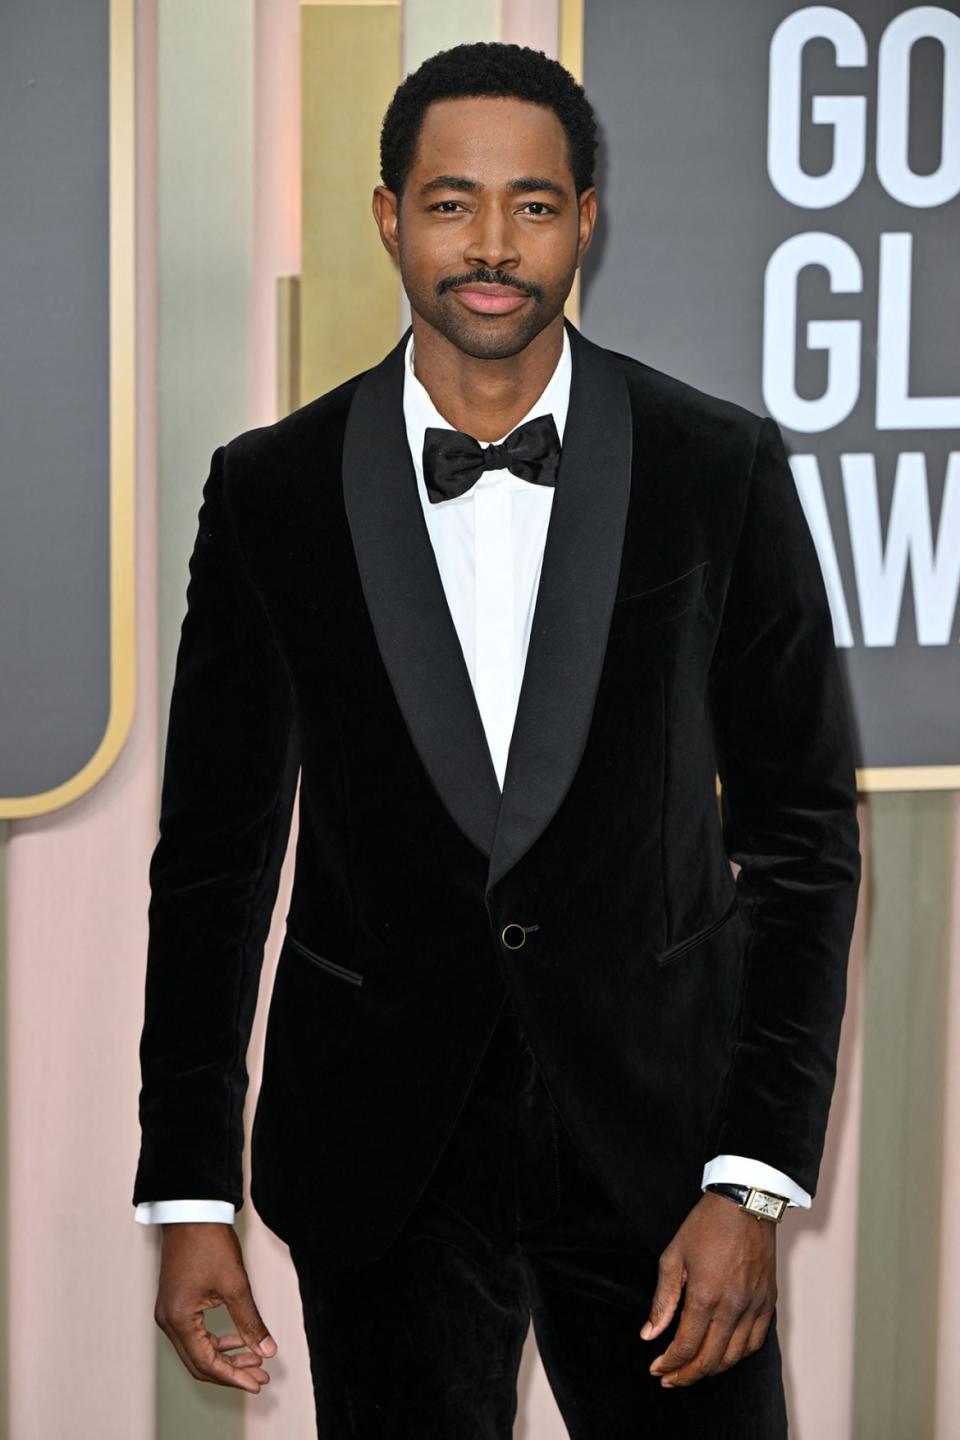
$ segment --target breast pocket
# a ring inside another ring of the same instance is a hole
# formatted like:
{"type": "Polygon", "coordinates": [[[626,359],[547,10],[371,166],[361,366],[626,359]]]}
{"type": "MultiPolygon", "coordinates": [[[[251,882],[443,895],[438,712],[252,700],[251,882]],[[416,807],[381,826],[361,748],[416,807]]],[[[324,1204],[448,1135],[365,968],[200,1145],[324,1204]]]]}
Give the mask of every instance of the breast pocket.
{"type": "Polygon", "coordinates": [[[647,626],[661,623],[683,614],[697,605],[704,590],[710,560],[704,560],[688,570],[653,587],[620,595],[615,602],[615,612],[628,614],[633,625],[647,626]]]}

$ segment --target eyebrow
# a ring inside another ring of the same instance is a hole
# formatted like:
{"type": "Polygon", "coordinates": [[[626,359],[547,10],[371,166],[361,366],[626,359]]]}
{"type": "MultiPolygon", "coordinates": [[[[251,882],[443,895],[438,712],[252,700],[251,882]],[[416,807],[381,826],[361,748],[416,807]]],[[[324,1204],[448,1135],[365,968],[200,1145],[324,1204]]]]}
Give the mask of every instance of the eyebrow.
{"type": "MultiPolygon", "coordinates": [[[[526,176],[507,181],[506,190],[511,193],[546,192],[565,199],[567,195],[566,189],[554,180],[546,177],[526,176]]],[[[477,193],[485,188],[481,182],[462,176],[440,175],[424,183],[418,193],[421,198],[440,190],[449,189],[477,193]]]]}

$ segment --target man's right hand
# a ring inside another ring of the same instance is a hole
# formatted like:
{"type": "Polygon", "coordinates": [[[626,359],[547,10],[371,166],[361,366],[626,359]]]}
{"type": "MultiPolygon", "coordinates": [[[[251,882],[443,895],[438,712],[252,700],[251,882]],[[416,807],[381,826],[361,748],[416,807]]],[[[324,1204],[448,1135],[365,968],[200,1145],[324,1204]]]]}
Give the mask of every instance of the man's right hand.
{"type": "Polygon", "coordinates": [[[270,1378],[261,1360],[275,1356],[277,1348],[254,1303],[235,1227],[229,1224],[202,1222],[164,1223],[163,1227],[160,1275],[155,1313],[156,1323],[169,1338],[189,1373],[199,1380],[241,1388],[256,1394],[270,1378]],[[236,1332],[217,1336],[205,1327],[204,1312],[221,1304],[226,1305],[236,1332]]]}

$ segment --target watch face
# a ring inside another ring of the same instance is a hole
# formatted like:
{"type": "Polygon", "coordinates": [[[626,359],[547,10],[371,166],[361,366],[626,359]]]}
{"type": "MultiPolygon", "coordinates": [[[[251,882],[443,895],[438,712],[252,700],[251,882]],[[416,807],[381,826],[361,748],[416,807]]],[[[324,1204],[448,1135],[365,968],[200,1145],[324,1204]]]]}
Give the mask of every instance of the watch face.
{"type": "Polygon", "coordinates": [[[752,1190],[746,1202],[746,1207],[754,1213],[775,1219],[779,1218],[781,1212],[784,1206],[784,1200],[780,1197],[773,1196],[760,1191],[752,1190]]]}

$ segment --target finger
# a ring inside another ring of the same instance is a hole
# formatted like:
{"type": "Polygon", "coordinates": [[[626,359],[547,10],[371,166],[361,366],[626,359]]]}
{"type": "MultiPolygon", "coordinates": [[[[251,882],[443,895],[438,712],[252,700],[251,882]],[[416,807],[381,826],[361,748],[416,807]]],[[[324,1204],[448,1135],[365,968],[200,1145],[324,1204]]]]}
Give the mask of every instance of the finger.
{"type": "Polygon", "coordinates": [[[245,1368],[256,1366],[262,1367],[262,1358],[243,1344],[241,1336],[234,1334],[223,1335],[209,1332],[213,1343],[218,1352],[232,1363],[245,1368]],[[226,1354],[230,1351],[238,1351],[234,1354],[226,1354]]]}
{"type": "Polygon", "coordinates": [[[756,1316],[747,1343],[747,1348],[750,1353],[760,1348],[764,1342],[772,1319],[772,1309],[763,1309],[756,1316]]]}
{"type": "Polygon", "coordinates": [[[667,1373],[662,1381],[663,1388],[688,1386],[707,1376],[716,1372],[731,1342],[732,1333],[737,1329],[737,1317],[731,1314],[729,1310],[718,1307],[697,1351],[686,1364],[667,1373]]]}
{"type": "Polygon", "coordinates": [[[172,1328],[164,1331],[184,1367],[193,1379],[200,1381],[205,1378],[197,1369],[184,1345],[175,1331],[172,1328]]]}
{"type": "Polygon", "coordinates": [[[270,1335],[254,1301],[253,1294],[245,1278],[236,1288],[223,1298],[231,1318],[244,1344],[262,1356],[272,1357],[277,1351],[276,1343],[270,1335]]]}
{"type": "Polygon", "coordinates": [[[235,1333],[225,1334],[217,1334],[213,1332],[209,1332],[212,1340],[216,1348],[222,1352],[234,1349],[247,1349],[242,1337],[235,1333]]]}
{"type": "Polygon", "coordinates": [[[698,1351],[712,1319],[717,1302],[691,1291],[688,1287],[678,1328],[666,1350],[654,1360],[649,1368],[652,1375],[659,1376],[690,1362],[698,1351]]]}
{"type": "Polygon", "coordinates": [[[751,1308],[741,1319],[731,1334],[727,1347],[716,1369],[717,1373],[730,1368],[741,1360],[748,1351],[752,1334],[755,1327],[756,1312],[751,1308]]]}
{"type": "Polygon", "coordinates": [[[259,1393],[261,1386],[269,1382],[269,1373],[263,1368],[262,1361],[250,1367],[236,1364],[232,1358],[223,1358],[216,1355],[212,1350],[206,1354],[199,1354],[184,1347],[192,1365],[191,1372],[200,1380],[246,1390],[252,1393],[259,1393]]]}
{"type": "Polygon", "coordinates": [[[683,1262],[679,1255],[668,1250],[661,1255],[658,1267],[658,1281],[652,1300],[648,1318],[641,1329],[640,1334],[642,1339],[652,1339],[661,1333],[671,1321],[680,1298],[685,1278],[683,1262]]]}
{"type": "MultiPolygon", "coordinates": [[[[215,1382],[215,1377],[197,1366],[190,1351],[178,1333],[172,1330],[168,1332],[168,1337],[184,1367],[191,1376],[199,1382],[215,1382]]],[[[226,1383],[225,1381],[217,1379],[215,1383],[226,1383]]]]}
{"type": "Polygon", "coordinates": [[[249,1369],[256,1367],[263,1369],[265,1374],[267,1373],[264,1358],[244,1347],[233,1353],[226,1354],[221,1351],[222,1357],[229,1363],[240,1368],[249,1369]]]}
{"type": "Polygon", "coordinates": [[[225,1349],[239,1349],[243,1342],[239,1335],[214,1335],[214,1331],[210,1331],[210,1338],[219,1351],[225,1351],[225,1349]]]}
{"type": "Polygon", "coordinates": [[[201,1314],[182,1324],[173,1324],[171,1338],[190,1372],[198,1379],[244,1389],[254,1393],[259,1393],[260,1386],[270,1378],[264,1368],[248,1369],[236,1366],[231,1359],[219,1355],[213,1342],[213,1338],[207,1330],[201,1314]]]}

